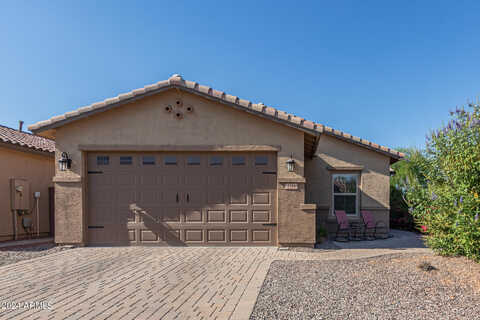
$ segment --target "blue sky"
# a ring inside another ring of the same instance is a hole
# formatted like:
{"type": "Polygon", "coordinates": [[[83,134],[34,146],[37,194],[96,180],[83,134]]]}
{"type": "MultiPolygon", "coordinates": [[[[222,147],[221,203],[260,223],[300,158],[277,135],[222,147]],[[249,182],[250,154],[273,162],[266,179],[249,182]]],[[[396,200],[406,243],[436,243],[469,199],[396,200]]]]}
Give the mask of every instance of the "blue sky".
{"type": "Polygon", "coordinates": [[[448,118],[448,111],[480,94],[479,74],[480,60],[479,21],[480,1],[260,1],[124,1],[0,1],[0,124],[16,127],[20,118],[28,125],[169,77],[172,73],[180,73],[187,79],[199,82],[255,102],[260,102],[387,146],[422,146],[429,130],[441,126],[448,118]]]}

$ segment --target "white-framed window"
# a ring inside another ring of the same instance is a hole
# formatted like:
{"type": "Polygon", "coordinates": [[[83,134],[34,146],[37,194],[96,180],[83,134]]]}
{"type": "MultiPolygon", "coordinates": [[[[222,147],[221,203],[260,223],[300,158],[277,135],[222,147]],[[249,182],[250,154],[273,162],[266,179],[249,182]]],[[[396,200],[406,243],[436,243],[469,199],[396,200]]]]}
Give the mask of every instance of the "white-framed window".
{"type": "Polygon", "coordinates": [[[359,202],[359,198],[358,185],[359,175],[354,173],[350,173],[348,174],[333,174],[332,177],[332,214],[336,210],[344,210],[347,215],[358,215],[359,202]]]}

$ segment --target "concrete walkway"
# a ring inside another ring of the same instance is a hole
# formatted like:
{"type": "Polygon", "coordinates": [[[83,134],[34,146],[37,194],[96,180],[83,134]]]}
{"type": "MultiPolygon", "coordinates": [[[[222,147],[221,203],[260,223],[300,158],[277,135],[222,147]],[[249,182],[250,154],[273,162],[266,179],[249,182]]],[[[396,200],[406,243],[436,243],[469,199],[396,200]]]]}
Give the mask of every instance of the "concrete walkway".
{"type": "MultiPolygon", "coordinates": [[[[355,259],[393,253],[398,253],[397,248],[356,248],[333,250],[280,250],[270,247],[245,248],[167,247],[124,247],[102,248],[88,247],[69,250],[34,259],[0,267],[0,319],[173,319],[248,319],[272,260],[322,260],[355,259]]],[[[407,248],[405,252],[431,252],[423,248],[407,248]]]]}
{"type": "Polygon", "coordinates": [[[426,248],[421,234],[406,231],[390,229],[390,238],[386,239],[378,239],[373,241],[363,240],[365,241],[332,242],[340,249],[381,249],[402,250],[417,249],[426,248]]]}

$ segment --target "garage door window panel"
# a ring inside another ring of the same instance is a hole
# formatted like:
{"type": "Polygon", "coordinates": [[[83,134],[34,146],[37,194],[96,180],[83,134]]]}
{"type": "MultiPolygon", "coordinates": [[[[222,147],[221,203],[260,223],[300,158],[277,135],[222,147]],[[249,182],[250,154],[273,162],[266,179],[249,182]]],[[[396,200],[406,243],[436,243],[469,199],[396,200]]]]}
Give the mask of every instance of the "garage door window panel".
{"type": "Polygon", "coordinates": [[[214,167],[221,167],[223,166],[224,158],[221,156],[210,156],[209,161],[209,166],[214,167]]]}
{"type": "Polygon", "coordinates": [[[201,160],[200,156],[188,156],[187,159],[187,165],[190,166],[200,166],[201,164],[201,160]]]}
{"type": "Polygon", "coordinates": [[[173,156],[169,155],[164,157],[164,165],[167,166],[176,166],[178,164],[176,156],[173,156]]]}
{"type": "Polygon", "coordinates": [[[97,156],[97,161],[96,161],[98,166],[104,166],[109,165],[110,161],[110,160],[109,156],[97,156]]]}
{"type": "Polygon", "coordinates": [[[246,162],[246,157],[244,156],[232,156],[231,162],[232,166],[237,167],[241,167],[245,166],[246,162]]]}
{"type": "Polygon", "coordinates": [[[156,162],[155,156],[147,155],[142,157],[142,164],[145,166],[153,166],[157,163],[156,162]]]}
{"type": "Polygon", "coordinates": [[[119,163],[121,165],[131,165],[133,164],[133,160],[132,156],[120,156],[119,163]]]}
{"type": "Polygon", "coordinates": [[[256,157],[255,155],[255,160],[254,162],[255,166],[264,166],[262,167],[268,166],[269,161],[268,156],[264,155],[257,155],[256,157]]]}

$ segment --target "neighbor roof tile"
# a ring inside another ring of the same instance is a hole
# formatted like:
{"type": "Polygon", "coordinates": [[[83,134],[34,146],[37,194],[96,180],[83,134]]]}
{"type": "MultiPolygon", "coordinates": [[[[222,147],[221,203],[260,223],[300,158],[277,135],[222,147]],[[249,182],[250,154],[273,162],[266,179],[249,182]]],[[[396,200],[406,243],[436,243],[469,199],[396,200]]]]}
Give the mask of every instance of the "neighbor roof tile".
{"type": "Polygon", "coordinates": [[[55,150],[55,141],[39,136],[34,135],[26,132],[20,131],[7,127],[0,125],[0,141],[11,144],[29,148],[35,150],[53,153],[55,150]]]}

